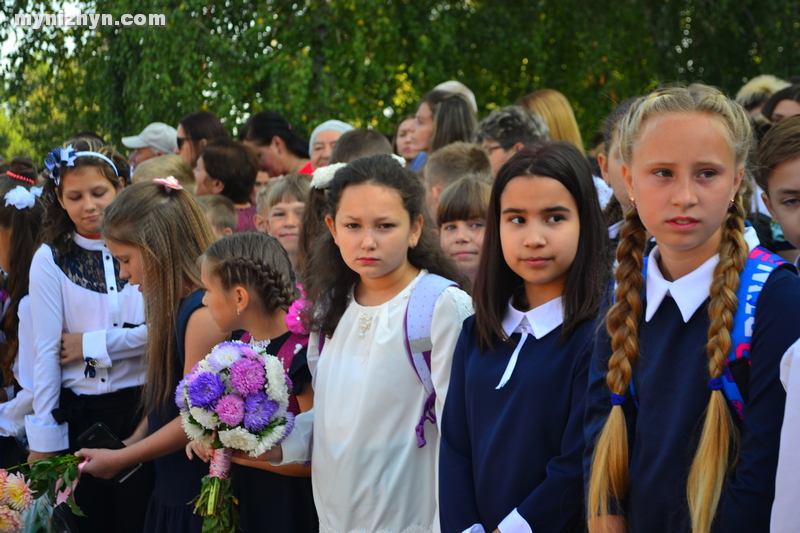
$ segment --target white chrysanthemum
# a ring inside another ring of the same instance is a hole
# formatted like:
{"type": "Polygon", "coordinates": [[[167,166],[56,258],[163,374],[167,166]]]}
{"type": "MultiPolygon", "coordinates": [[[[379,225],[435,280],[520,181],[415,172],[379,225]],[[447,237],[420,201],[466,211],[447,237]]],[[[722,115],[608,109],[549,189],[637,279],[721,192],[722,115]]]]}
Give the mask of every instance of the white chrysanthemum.
{"type": "Polygon", "coordinates": [[[282,425],[276,427],[267,435],[260,438],[260,440],[254,450],[249,454],[253,457],[256,457],[271,449],[279,442],[283,439],[286,434],[286,425],[282,425]]]}
{"type": "Polygon", "coordinates": [[[181,423],[184,430],[190,440],[197,441],[203,444],[212,444],[213,439],[210,433],[194,424],[189,419],[190,415],[189,412],[181,412],[181,423]]]}
{"type": "Polygon", "coordinates": [[[286,376],[283,364],[277,357],[269,355],[265,357],[266,382],[264,389],[270,399],[277,402],[281,408],[288,406],[289,396],[289,390],[286,381],[286,376]]]}
{"type": "Polygon", "coordinates": [[[197,372],[214,372],[214,371],[211,367],[211,365],[205,358],[198,363],[197,368],[197,372]]]}
{"type": "Polygon", "coordinates": [[[219,424],[219,420],[216,414],[212,411],[208,411],[202,408],[196,407],[192,407],[189,411],[194,419],[205,428],[211,430],[215,429],[219,424]]]}
{"type": "Polygon", "coordinates": [[[228,430],[223,430],[218,433],[219,438],[224,447],[229,448],[237,449],[249,452],[255,448],[258,444],[258,440],[256,436],[252,434],[244,428],[239,427],[228,430]]]}
{"type": "Polygon", "coordinates": [[[219,371],[226,368],[230,368],[235,362],[241,359],[241,355],[237,349],[231,346],[222,346],[216,348],[207,356],[205,360],[210,366],[213,371],[219,371]]]}
{"type": "Polygon", "coordinates": [[[313,177],[309,187],[316,189],[324,189],[328,188],[335,175],[336,171],[348,165],[345,163],[336,163],[315,169],[313,173],[313,177]]]}

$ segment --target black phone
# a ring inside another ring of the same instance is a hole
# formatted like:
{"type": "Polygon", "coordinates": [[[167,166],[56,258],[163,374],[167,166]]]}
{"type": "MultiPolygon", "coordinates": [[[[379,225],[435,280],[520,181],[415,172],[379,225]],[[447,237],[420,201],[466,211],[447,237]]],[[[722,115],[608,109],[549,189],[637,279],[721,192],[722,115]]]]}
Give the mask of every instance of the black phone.
{"type": "MultiPolygon", "coordinates": [[[[80,448],[95,448],[120,449],[125,447],[124,443],[102,422],[97,422],[78,437],[77,443],[80,448]]],[[[112,479],[120,483],[126,480],[143,465],[139,463],[121,471],[112,479]]]]}

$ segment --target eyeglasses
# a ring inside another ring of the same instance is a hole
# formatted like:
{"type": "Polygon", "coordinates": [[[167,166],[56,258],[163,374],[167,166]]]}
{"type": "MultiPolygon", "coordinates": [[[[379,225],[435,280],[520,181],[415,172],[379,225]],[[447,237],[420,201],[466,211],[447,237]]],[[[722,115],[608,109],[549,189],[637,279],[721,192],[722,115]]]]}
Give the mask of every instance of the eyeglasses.
{"type": "Polygon", "coordinates": [[[501,145],[495,145],[493,146],[486,146],[482,147],[491,155],[491,154],[494,150],[503,148],[503,146],[501,145]]]}
{"type": "Polygon", "coordinates": [[[176,137],[178,150],[181,150],[184,143],[184,142],[188,141],[192,141],[192,139],[191,138],[181,137],[176,137]]]}

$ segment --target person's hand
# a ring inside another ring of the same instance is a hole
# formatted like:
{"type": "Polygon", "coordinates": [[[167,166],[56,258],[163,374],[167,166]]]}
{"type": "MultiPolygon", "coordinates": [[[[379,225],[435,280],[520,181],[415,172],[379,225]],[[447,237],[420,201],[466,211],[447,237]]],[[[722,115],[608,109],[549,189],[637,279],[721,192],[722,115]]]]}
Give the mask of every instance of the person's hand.
{"type": "Polygon", "coordinates": [[[32,462],[53,457],[54,457],[60,454],[60,452],[40,452],[31,450],[27,458],[27,462],[32,462]]]}
{"type": "Polygon", "coordinates": [[[590,533],[626,533],[627,531],[626,523],[624,517],[620,515],[608,515],[606,516],[593,518],[588,521],[588,529],[590,533]]]}
{"type": "Polygon", "coordinates": [[[264,461],[272,463],[278,463],[282,462],[283,458],[282,448],[281,445],[277,445],[263,454],[255,458],[251,456],[246,452],[239,450],[233,450],[233,457],[235,457],[252,461],[264,461]]]}
{"type": "Polygon", "coordinates": [[[203,444],[197,441],[192,440],[186,445],[185,450],[188,458],[192,460],[195,455],[204,462],[208,463],[213,453],[213,448],[209,445],[203,444]]]}
{"type": "Polygon", "coordinates": [[[75,456],[83,458],[90,458],[90,461],[84,466],[83,473],[87,473],[99,478],[106,479],[111,479],[124,468],[128,466],[121,461],[120,452],[125,450],[98,449],[90,448],[84,448],[76,451],[75,456]]]}
{"type": "Polygon", "coordinates": [[[60,354],[62,366],[67,364],[84,360],[82,341],[83,333],[63,333],[62,336],[61,350],[60,354]]]}

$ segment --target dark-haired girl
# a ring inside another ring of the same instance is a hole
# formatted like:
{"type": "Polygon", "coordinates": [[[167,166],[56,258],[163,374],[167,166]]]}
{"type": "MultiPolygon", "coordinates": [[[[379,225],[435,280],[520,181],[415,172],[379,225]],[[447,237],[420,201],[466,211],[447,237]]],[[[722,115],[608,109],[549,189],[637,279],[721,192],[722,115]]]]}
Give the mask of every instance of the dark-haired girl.
{"type": "MultiPolygon", "coordinates": [[[[40,200],[31,190],[37,178],[37,172],[31,161],[23,158],[14,158],[7,171],[0,176],[0,254],[0,269],[6,273],[4,287],[5,300],[2,306],[1,337],[6,344],[4,356],[0,362],[5,389],[0,389],[3,401],[0,405],[0,435],[7,437],[24,437],[25,416],[33,412],[33,328],[31,322],[28,286],[30,265],[39,242],[44,208],[40,200]]],[[[3,467],[23,462],[22,451],[12,439],[0,439],[4,442],[3,467]]]]}
{"type": "Polygon", "coordinates": [[[597,313],[608,270],[605,250],[606,234],[590,168],[579,150],[564,141],[521,150],[501,168],[492,188],[483,247],[474,294],[476,315],[466,321],[455,351],[446,406],[443,416],[439,490],[442,531],[448,533],[506,531],[574,532],[584,527],[582,454],[584,449],[583,422],[588,369],[597,313]]]}
{"type": "Polygon", "coordinates": [[[185,160],[193,170],[196,165],[198,159],[202,154],[207,143],[219,139],[225,139],[229,138],[228,132],[217,116],[207,111],[197,111],[182,117],[177,126],[177,141],[175,153],[185,160]]]}
{"type": "Polygon", "coordinates": [[[292,125],[282,116],[276,112],[264,111],[251,116],[240,131],[239,137],[242,142],[256,153],[259,161],[259,170],[266,171],[272,178],[292,173],[309,174],[313,173],[313,167],[309,159],[308,144],[294,129],[292,125]]]}
{"type": "Polygon", "coordinates": [[[436,468],[439,438],[439,427],[420,419],[423,412],[430,412],[434,421],[442,412],[450,371],[451,356],[463,319],[471,313],[471,301],[465,292],[451,285],[437,294],[428,293],[433,304],[429,320],[430,382],[435,390],[435,402],[412,365],[407,348],[406,320],[408,307],[417,302],[429,272],[467,285],[469,281],[444,254],[428,219],[423,184],[388,154],[358,159],[337,171],[329,190],[330,209],[325,219],[330,233],[316,241],[303,284],[314,307],[310,314],[312,335],[307,354],[314,379],[315,412],[299,414],[294,432],[283,443],[261,458],[289,463],[311,461],[314,496],[322,531],[327,533],[359,531],[432,532],[436,521],[436,468]]]}
{"type": "MultiPolygon", "coordinates": [[[[30,303],[35,339],[33,415],[26,417],[26,431],[31,451],[29,459],[34,460],[77,449],[77,438],[96,422],[102,422],[120,439],[129,438],[143,417],[138,407],[144,377],[142,361],[147,336],[142,295],[119,275],[119,267],[100,235],[104,209],[115,198],[129,172],[126,161],[113,150],[94,141],[80,140],[72,147],[53,150],[45,161],[50,174],[42,193],[46,210],[43,231],[43,244],[34,255],[30,272],[30,303]]],[[[76,500],[86,516],[75,517],[81,531],[141,531],[148,493],[152,486],[152,470],[144,468],[122,483],[111,486],[102,485],[89,475],[83,476],[76,492],[76,500]]]]}

